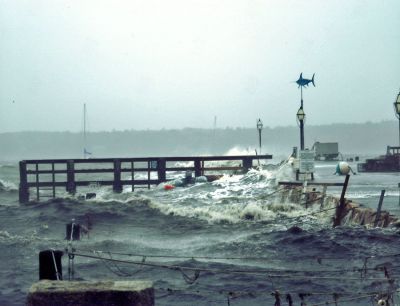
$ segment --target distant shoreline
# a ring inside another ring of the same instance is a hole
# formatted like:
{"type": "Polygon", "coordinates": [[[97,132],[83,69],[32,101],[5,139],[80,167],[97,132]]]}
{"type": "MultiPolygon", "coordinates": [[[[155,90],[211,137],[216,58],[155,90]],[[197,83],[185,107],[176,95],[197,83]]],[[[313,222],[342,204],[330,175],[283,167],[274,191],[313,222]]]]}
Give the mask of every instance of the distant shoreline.
{"type": "MultiPolygon", "coordinates": [[[[164,130],[133,130],[105,132],[88,132],[88,148],[93,151],[94,157],[129,157],[142,156],[207,155],[221,155],[233,150],[254,153],[258,146],[258,132],[255,128],[227,128],[209,129],[191,128],[164,130]]],[[[385,154],[387,145],[398,145],[398,123],[394,121],[384,121],[377,123],[347,124],[334,124],[314,126],[305,125],[305,146],[311,148],[315,141],[326,142],[339,142],[339,150],[342,154],[373,155],[385,154]]],[[[14,132],[0,133],[0,160],[17,160],[35,158],[81,158],[83,153],[83,134],[76,132],[33,132],[14,132]]],[[[299,146],[299,130],[297,126],[272,128],[266,127],[262,130],[262,153],[267,153],[275,155],[287,155],[291,153],[294,146],[299,146]]]]}

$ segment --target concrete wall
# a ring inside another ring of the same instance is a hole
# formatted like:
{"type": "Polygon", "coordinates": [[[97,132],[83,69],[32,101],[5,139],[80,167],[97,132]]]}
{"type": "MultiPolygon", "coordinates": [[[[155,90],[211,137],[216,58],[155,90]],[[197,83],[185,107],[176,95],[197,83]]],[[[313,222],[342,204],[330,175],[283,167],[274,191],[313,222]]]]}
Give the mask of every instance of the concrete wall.
{"type": "Polygon", "coordinates": [[[154,306],[154,290],[151,281],[98,281],[94,282],[86,281],[58,281],[42,280],[32,285],[29,291],[26,305],[31,306],[91,306],[95,305],[98,306],[154,306]]]}

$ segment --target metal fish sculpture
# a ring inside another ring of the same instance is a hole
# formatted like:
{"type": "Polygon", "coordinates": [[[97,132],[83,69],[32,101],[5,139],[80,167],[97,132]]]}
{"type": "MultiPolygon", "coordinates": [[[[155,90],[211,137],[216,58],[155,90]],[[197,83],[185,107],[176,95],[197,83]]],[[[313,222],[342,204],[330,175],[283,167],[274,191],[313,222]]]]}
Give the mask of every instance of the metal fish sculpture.
{"type": "Polygon", "coordinates": [[[311,82],[315,88],[314,78],[315,74],[315,72],[313,75],[311,81],[310,79],[306,79],[302,77],[302,73],[301,73],[299,78],[296,82],[299,86],[300,88],[300,86],[304,87],[305,86],[309,86],[307,85],[311,82]]]}

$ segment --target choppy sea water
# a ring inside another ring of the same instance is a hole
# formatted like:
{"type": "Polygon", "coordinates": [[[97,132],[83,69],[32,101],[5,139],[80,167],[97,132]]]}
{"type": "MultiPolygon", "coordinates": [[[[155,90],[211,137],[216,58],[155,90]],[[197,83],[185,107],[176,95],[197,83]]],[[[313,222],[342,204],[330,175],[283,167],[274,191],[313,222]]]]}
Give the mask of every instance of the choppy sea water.
{"type": "MultiPolygon", "coordinates": [[[[278,188],[277,181],[291,179],[291,170],[287,167],[267,167],[263,170],[253,170],[245,175],[228,175],[211,183],[202,183],[167,191],[160,187],[132,192],[127,187],[122,194],[113,194],[108,188],[98,188],[96,199],[82,200],[64,195],[54,200],[39,203],[19,204],[17,186],[19,181],[17,164],[2,162],[0,166],[0,272],[0,305],[23,305],[29,288],[38,278],[38,252],[52,248],[62,250],[66,249],[65,226],[72,218],[84,225],[91,224],[91,231],[81,241],[72,243],[76,253],[90,257],[74,256],[74,279],[95,280],[113,279],[117,280],[148,279],[154,282],[157,305],[274,305],[276,299],[271,293],[278,289],[281,295],[281,305],[289,305],[287,294],[291,295],[294,305],[300,305],[302,296],[307,305],[323,305],[336,300],[338,305],[376,305],[376,295],[391,294],[397,306],[400,302],[399,297],[395,291],[399,288],[400,266],[399,230],[394,228],[382,229],[347,225],[332,229],[331,212],[309,214],[310,210],[293,203],[280,203],[273,195],[278,188]]],[[[398,173],[359,174],[351,176],[346,196],[356,202],[375,209],[382,189],[387,190],[383,208],[399,216],[399,188],[400,177],[398,173]]],[[[315,180],[341,182],[345,178],[333,175],[336,163],[319,162],[316,166],[315,180]]],[[[68,259],[63,255],[63,277],[68,279],[68,259]]],[[[340,196],[341,188],[328,188],[328,193],[340,196]]],[[[174,177],[183,177],[183,173],[175,173],[174,177]]]]}

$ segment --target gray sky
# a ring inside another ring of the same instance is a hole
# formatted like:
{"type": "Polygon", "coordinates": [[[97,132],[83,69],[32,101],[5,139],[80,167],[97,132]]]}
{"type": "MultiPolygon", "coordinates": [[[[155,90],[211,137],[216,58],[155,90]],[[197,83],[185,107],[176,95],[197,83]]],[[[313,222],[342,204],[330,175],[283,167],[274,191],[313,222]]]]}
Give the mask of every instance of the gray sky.
{"type": "Polygon", "coordinates": [[[149,129],[195,127],[211,128],[216,115],[218,127],[254,127],[259,116],[267,126],[296,125],[295,115],[300,103],[300,92],[295,83],[301,71],[307,79],[315,72],[316,88],[310,87],[304,91],[304,105],[308,124],[394,120],[393,103],[400,87],[400,1],[396,0],[309,0],[305,1],[213,0],[114,0],[110,1],[92,0],[0,0],[0,132],[27,130],[65,130],[78,131],[82,129],[83,103],[87,104],[90,130],[149,129]]]}

